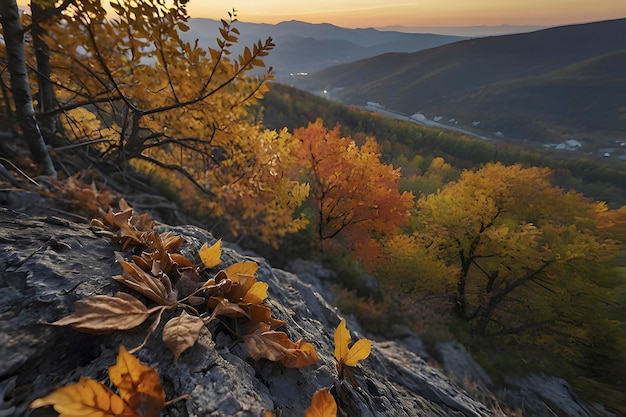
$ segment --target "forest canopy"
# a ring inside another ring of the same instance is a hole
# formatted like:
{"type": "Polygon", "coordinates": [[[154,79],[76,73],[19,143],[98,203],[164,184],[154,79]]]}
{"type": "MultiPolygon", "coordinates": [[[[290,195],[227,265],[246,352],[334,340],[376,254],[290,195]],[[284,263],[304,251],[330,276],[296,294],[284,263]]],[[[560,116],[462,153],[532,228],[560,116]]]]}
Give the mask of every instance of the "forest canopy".
{"type": "MultiPolygon", "coordinates": [[[[603,202],[597,195],[612,195],[625,173],[583,161],[555,161],[517,149],[500,147],[431,129],[417,128],[384,118],[286,93],[284,87],[269,83],[273,74],[262,60],[275,48],[272,38],[241,47],[241,54],[233,56],[240,37],[234,10],[222,21],[213,46],[184,42],[179,34],[187,30],[186,1],[111,1],[116,17],[110,17],[99,1],[76,0],[57,3],[34,1],[31,14],[18,15],[5,1],[1,10],[4,42],[0,43],[1,129],[20,133],[36,165],[32,173],[67,179],[79,172],[96,182],[148,182],[164,187],[189,214],[221,235],[287,254],[295,247],[308,247],[305,256],[323,258],[348,254],[350,263],[373,275],[377,282],[376,306],[393,320],[411,322],[417,330],[442,334],[434,325],[486,356],[500,349],[514,353],[522,361],[583,382],[578,387],[599,384],[613,389],[621,383],[620,370],[626,369],[626,326],[622,314],[626,291],[623,262],[626,212],[619,200],[603,202]],[[576,170],[603,182],[593,184],[594,199],[563,185],[577,183],[576,170]],[[416,308],[429,309],[431,321],[416,318],[416,308]]],[[[15,143],[1,143],[2,160],[22,160],[9,148],[15,143]]]]}

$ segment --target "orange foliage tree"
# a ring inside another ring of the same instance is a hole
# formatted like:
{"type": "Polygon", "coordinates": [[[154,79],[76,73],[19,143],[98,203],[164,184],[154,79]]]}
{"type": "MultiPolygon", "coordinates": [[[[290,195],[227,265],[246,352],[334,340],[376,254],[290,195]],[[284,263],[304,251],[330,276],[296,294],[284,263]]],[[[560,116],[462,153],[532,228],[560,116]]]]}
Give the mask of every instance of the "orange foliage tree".
{"type": "Polygon", "coordinates": [[[344,242],[348,242],[355,248],[366,246],[369,240],[393,231],[407,223],[414,196],[410,193],[400,193],[398,189],[400,174],[399,170],[381,162],[376,141],[368,137],[362,146],[358,146],[352,138],[342,136],[339,127],[329,130],[324,127],[321,119],[304,127],[294,130],[294,136],[300,143],[300,160],[305,172],[305,178],[310,184],[310,198],[317,209],[316,232],[319,243],[341,236],[344,242]]]}

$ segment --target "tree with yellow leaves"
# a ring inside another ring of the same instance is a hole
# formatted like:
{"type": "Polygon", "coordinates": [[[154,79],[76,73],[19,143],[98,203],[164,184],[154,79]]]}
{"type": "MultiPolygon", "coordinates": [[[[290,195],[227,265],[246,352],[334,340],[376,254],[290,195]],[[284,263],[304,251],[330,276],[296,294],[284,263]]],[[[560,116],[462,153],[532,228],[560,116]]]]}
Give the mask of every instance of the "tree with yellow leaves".
{"type": "Polygon", "coordinates": [[[615,242],[605,238],[606,233],[598,227],[607,209],[605,204],[591,201],[580,194],[552,186],[550,169],[493,163],[474,171],[464,171],[457,181],[449,183],[436,193],[420,198],[416,208],[415,232],[410,236],[395,236],[384,242],[384,257],[380,258],[378,270],[388,284],[429,302],[437,301],[441,312],[447,307],[463,325],[475,342],[485,346],[485,340],[501,340],[497,345],[521,346],[519,354],[532,356],[537,351],[568,361],[568,366],[580,366],[595,360],[594,369],[611,370],[603,364],[618,351],[626,339],[618,321],[611,319],[610,306],[617,295],[620,280],[610,268],[609,258],[617,252],[615,242]]]}
{"type": "Polygon", "coordinates": [[[611,247],[596,230],[597,214],[606,210],[605,204],[592,202],[575,192],[567,192],[550,184],[550,170],[542,168],[523,168],[519,165],[508,166],[490,163],[478,171],[465,171],[458,181],[449,184],[436,193],[422,198],[418,203],[419,224],[424,226],[416,232],[438,260],[453,268],[455,312],[462,318],[471,321],[480,334],[494,334],[519,331],[558,322],[563,299],[594,285],[592,278],[576,272],[581,265],[605,259],[611,252],[611,247]],[[525,310],[534,312],[529,315],[519,313],[525,310]]]}
{"type": "Polygon", "coordinates": [[[111,17],[100,1],[77,1],[65,2],[35,25],[42,29],[36,38],[50,50],[50,75],[42,84],[53,85],[56,108],[45,107],[45,118],[60,115],[65,136],[76,146],[92,145],[88,158],[110,161],[123,170],[129,165],[167,182],[180,196],[185,206],[194,209],[195,214],[221,218],[233,234],[248,234],[275,246],[284,234],[298,230],[306,223],[293,217],[294,210],[308,195],[308,186],[288,178],[298,160],[288,133],[267,131],[248,113],[250,107],[267,90],[266,81],[272,77],[271,68],[262,76],[248,76],[250,69],[265,67],[263,59],[274,47],[271,38],[244,48],[239,56],[231,58],[231,50],[238,41],[235,12],[229,13],[230,20],[223,20],[215,45],[203,50],[197,43],[184,42],[179,34],[188,30],[186,1],[163,2],[156,0],[127,1],[115,0],[110,2],[116,16],[111,17]]]}

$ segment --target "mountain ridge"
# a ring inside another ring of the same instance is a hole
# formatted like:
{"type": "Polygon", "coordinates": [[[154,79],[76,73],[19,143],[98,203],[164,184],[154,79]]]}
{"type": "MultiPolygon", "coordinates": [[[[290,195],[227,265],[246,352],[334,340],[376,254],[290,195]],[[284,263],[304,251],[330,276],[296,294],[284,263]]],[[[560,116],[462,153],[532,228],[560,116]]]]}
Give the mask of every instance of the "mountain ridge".
{"type": "Polygon", "coordinates": [[[431,117],[438,116],[459,119],[466,123],[481,120],[484,127],[497,132],[508,126],[510,131],[504,133],[526,139],[544,140],[557,131],[566,136],[589,133],[588,128],[599,130],[597,126],[562,124],[560,120],[569,116],[557,106],[576,107],[576,113],[584,113],[586,102],[576,102],[577,91],[585,90],[586,94],[580,99],[606,102],[588,116],[602,116],[607,121],[606,113],[613,115],[600,130],[609,135],[626,130],[626,123],[619,110],[626,102],[626,79],[620,74],[606,71],[607,61],[601,66],[596,62],[594,75],[578,73],[573,93],[558,87],[565,75],[558,73],[571,66],[584,66],[609,54],[612,64],[621,68],[623,57],[617,52],[626,50],[626,19],[614,20],[551,28],[535,32],[464,40],[413,53],[390,53],[321,70],[296,85],[309,91],[329,90],[335,92],[334,98],[348,104],[362,105],[369,100],[409,115],[419,111],[431,117]],[[510,97],[508,115],[501,111],[502,100],[491,102],[496,96],[489,96],[489,91],[502,87],[502,83],[517,84],[518,94],[510,97]],[[525,108],[522,92],[540,103],[552,103],[543,115],[525,108]],[[540,95],[522,87],[531,80],[540,81],[545,85],[540,95]],[[515,126],[497,121],[517,114],[524,115],[515,126]],[[556,129],[540,129],[540,123],[557,125],[556,129]],[[526,131],[519,129],[526,123],[531,123],[526,131]],[[605,86],[593,94],[593,87],[605,86]],[[481,105],[475,108],[477,98],[481,98],[481,105]]]}
{"type": "MultiPolygon", "coordinates": [[[[266,66],[272,66],[277,80],[285,82],[298,73],[310,73],[334,65],[366,58],[389,52],[413,52],[434,47],[464,39],[465,37],[430,34],[419,34],[377,30],[373,28],[357,29],[348,29],[329,24],[314,24],[291,20],[274,25],[238,22],[235,25],[241,33],[238,43],[233,46],[233,53],[240,54],[244,46],[272,37],[276,47],[265,60],[266,66]]],[[[180,34],[185,41],[192,42],[198,39],[200,45],[215,47],[216,42],[215,38],[221,25],[220,20],[193,18],[188,21],[189,31],[180,34]]]]}

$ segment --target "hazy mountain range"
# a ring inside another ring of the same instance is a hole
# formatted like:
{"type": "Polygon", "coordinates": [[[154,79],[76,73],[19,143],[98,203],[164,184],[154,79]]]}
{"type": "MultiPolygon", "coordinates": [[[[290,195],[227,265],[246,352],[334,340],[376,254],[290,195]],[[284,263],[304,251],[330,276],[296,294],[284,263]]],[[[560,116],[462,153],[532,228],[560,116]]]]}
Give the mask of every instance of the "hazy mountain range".
{"type": "Polygon", "coordinates": [[[481,37],[514,34],[530,32],[548,28],[550,26],[511,25],[503,24],[505,25],[489,26],[484,25],[476,26],[462,26],[458,27],[440,26],[426,26],[410,27],[398,25],[394,26],[377,27],[376,29],[383,31],[393,31],[411,33],[424,33],[459,36],[468,38],[471,37],[481,37]]]}
{"type": "Polygon", "coordinates": [[[447,121],[451,119],[468,126],[480,121],[480,127],[491,132],[501,131],[505,136],[540,141],[564,139],[574,137],[592,141],[626,140],[626,19],[558,27],[527,33],[464,40],[413,53],[390,53],[325,69],[301,80],[298,86],[311,91],[325,90],[333,92],[334,98],[346,103],[361,105],[374,102],[409,115],[419,112],[429,117],[447,121]]]}
{"type": "MultiPolygon", "coordinates": [[[[347,29],[328,24],[313,24],[296,21],[287,21],[274,25],[237,22],[236,26],[241,33],[240,40],[234,49],[234,53],[239,53],[244,46],[271,37],[277,46],[265,60],[266,64],[273,67],[277,81],[288,81],[290,74],[309,73],[334,65],[358,60],[390,52],[414,52],[465,39],[467,37],[432,34],[406,33],[395,31],[382,31],[374,29],[347,29]]],[[[197,39],[202,47],[215,47],[217,35],[221,22],[210,19],[190,19],[188,23],[190,30],[182,35],[184,39],[191,42],[197,39]]]]}

